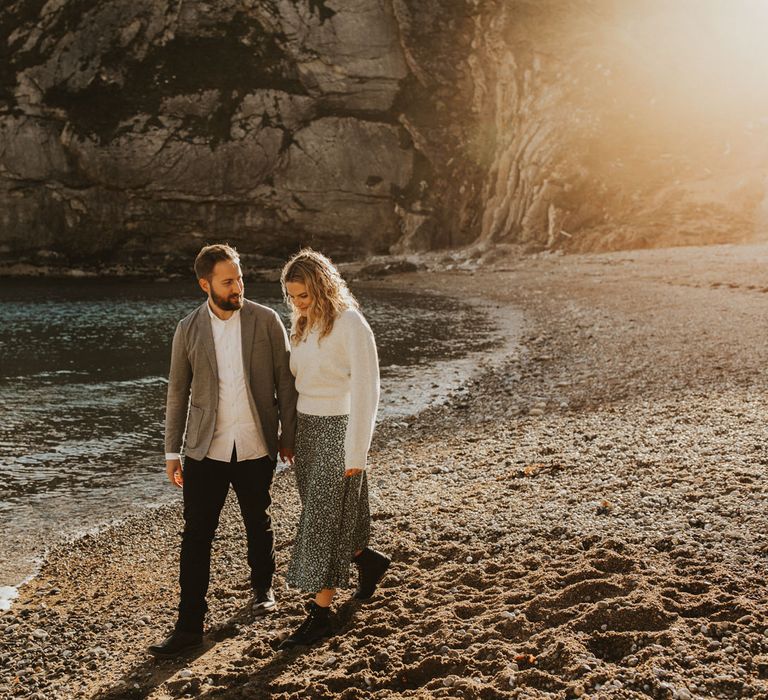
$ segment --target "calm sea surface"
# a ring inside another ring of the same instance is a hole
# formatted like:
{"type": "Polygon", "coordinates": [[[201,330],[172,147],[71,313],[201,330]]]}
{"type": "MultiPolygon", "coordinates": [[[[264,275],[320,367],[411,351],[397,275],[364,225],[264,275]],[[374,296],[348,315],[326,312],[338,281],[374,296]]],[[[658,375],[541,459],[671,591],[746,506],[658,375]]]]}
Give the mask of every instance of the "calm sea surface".
{"type": "MultiPolygon", "coordinates": [[[[101,526],[113,519],[174,497],[164,477],[163,418],[170,345],[176,322],[204,300],[195,284],[106,281],[1,280],[0,286],[0,587],[15,585],[34,571],[35,561],[54,540],[101,526]]],[[[377,291],[374,296],[360,288],[356,292],[376,336],[382,369],[382,416],[402,414],[421,406],[431,386],[414,386],[414,377],[430,375],[426,369],[484,348],[490,343],[488,323],[467,307],[437,297],[377,291]]],[[[278,284],[248,284],[246,297],[273,307],[287,320],[278,284]]]]}

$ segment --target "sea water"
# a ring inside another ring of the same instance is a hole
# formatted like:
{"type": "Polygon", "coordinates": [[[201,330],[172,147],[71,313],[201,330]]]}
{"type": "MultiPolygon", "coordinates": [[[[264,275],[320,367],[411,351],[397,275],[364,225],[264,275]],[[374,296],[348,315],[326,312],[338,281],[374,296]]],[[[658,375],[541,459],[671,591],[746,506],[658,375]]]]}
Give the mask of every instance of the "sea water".
{"type": "MultiPolygon", "coordinates": [[[[1,280],[0,286],[0,610],[9,605],[18,584],[33,574],[41,556],[55,541],[104,526],[115,519],[165,501],[176,495],[164,476],[163,423],[171,340],[177,322],[205,299],[194,283],[162,283],[108,280],[1,280]]],[[[490,345],[490,324],[469,306],[430,295],[359,288],[355,290],[376,337],[382,373],[381,420],[415,413],[445,393],[450,363],[490,345]]],[[[287,310],[280,297],[279,284],[247,284],[246,297],[276,309],[287,323],[287,310]]]]}

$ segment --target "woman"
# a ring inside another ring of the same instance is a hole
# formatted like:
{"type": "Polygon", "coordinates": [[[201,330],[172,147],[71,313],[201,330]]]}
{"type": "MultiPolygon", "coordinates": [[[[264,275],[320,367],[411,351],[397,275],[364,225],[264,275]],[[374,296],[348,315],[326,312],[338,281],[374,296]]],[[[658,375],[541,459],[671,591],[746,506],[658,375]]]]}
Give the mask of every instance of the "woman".
{"type": "Polygon", "coordinates": [[[354,598],[369,599],[390,563],[386,556],[367,547],[370,529],[370,520],[366,466],[379,398],[379,377],[377,353],[373,334],[342,277],[329,259],[310,249],[303,249],[291,258],[282,270],[281,281],[284,296],[291,310],[291,370],[296,380],[298,418],[295,451],[295,472],[302,508],[297,535],[287,576],[287,585],[316,594],[308,607],[308,618],[281,644],[281,648],[313,643],[330,633],[329,610],[336,589],[349,586],[350,561],[358,566],[359,584],[354,598]]]}

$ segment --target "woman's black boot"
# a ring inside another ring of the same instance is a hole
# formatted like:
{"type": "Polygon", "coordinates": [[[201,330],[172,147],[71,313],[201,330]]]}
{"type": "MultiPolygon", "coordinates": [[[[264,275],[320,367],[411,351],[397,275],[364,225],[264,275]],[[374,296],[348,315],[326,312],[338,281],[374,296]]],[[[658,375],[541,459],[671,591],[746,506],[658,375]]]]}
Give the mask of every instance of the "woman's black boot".
{"type": "Polygon", "coordinates": [[[377,585],[390,565],[390,559],[383,554],[366,546],[358,555],[353,558],[352,562],[358,567],[359,573],[359,580],[358,587],[353,597],[360,600],[365,600],[371,598],[375,591],[377,585]]]}
{"type": "Polygon", "coordinates": [[[331,629],[329,621],[329,614],[330,608],[317,605],[313,600],[308,607],[309,614],[302,624],[289,636],[279,644],[279,649],[286,649],[301,645],[311,645],[323,638],[329,636],[331,629]]]}

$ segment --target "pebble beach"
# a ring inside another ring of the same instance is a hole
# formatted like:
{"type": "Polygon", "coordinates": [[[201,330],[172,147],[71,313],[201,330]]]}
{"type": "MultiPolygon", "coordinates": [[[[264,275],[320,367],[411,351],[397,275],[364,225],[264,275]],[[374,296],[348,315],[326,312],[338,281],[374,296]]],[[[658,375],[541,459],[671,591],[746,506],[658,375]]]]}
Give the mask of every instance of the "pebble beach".
{"type": "Polygon", "coordinates": [[[175,661],[155,661],[144,649],[167,634],[175,619],[181,516],[180,500],[52,549],[39,574],[21,588],[9,611],[0,614],[0,697],[41,699],[235,698],[381,700],[399,698],[672,698],[768,698],[768,503],[766,489],[768,245],[670,249],[575,256],[502,254],[427,259],[424,270],[387,277],[375,284],[441,294],[473,302],[497,327],[496,347],[476,357],[464,383],[416,414],[390,417],[377,428],[369,464],[374,546],[390,554],[394,563],[373,600],[355,604],[349,591],[340,592],[334,612],[334,636],[312,648],[277,653],[278,642],[303,618],[305,599],[282,582],[300,509],[291,471],[278,475],[273,490],[277,561],[277,613],[260,619],[251,613],[243,528],[233,497],[228,500],[215,544],[204,649],[175,661]]]}

